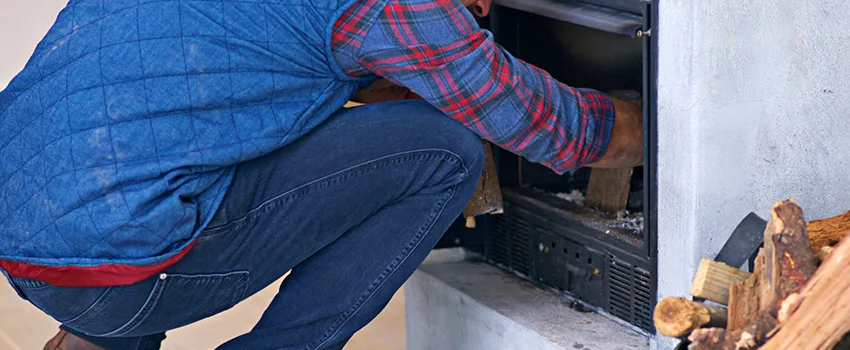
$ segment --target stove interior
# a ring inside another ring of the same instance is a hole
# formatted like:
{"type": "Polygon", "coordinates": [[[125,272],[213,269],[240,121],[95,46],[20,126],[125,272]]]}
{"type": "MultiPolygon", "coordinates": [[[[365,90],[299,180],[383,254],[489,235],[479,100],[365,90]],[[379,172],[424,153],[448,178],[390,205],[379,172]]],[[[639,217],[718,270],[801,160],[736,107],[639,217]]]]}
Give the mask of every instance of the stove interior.
{"type": "MultiPolygon", "coordinates": [[[[649,223],[653,172],[646,166],[635,168],[630,179],[627,205],[623,211],[605,212],[585,207],[584,203],[592,169],[584,168],[562,175],[497,148],[494,152],[505,205],[504,214],[479,216],[475,229],[466,228],[461,217],[444,238],[439,246],[460,246],[477,253],[487,262],[510,271],[544,288],[553,288],[578,301],[575,305],[604,311],[647,331],[652,331],[651,311],[655,301],[654,231],[649,223]]],[[[649,51],[650,3],[638,0],[590,0],[584,1],[498,0],[487,18],[479,19],[482,27],[489,29],[502,47],[516,57],[546,70],[560,81],[571,86],[592,88],[621,97],[643,102],[645,119],[652,119],[651,99],[646,93],[654,94],[646,76],[652,76],[649,51]]]]}

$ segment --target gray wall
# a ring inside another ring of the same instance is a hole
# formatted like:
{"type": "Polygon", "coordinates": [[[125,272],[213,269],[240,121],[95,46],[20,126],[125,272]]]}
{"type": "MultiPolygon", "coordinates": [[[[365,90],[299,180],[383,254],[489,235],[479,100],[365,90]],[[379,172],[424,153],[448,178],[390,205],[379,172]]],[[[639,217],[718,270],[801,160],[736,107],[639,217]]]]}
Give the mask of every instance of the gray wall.
{"type": "Polygon", "coordinates": [[[686,295],[700,258],[714,256],[739,221],[751,210],[767,219],[772,203],[793,196],[803,208],[807,220],[833,215],[850,209],[850,114],[850,30],[850,9],[839,0],[779,2],[726,0],[704,1],[680,0],[660,0],[659,26],[653,34],[659,34],[658,188],[659,212],[659,296],[686,295]]]}

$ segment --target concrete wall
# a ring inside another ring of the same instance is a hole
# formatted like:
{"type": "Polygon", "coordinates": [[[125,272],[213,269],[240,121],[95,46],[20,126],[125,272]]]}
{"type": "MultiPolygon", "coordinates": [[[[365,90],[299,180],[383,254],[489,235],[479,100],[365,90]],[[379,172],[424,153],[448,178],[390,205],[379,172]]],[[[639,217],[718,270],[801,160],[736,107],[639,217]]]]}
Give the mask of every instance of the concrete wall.
{"type": "Polygon", "coordinates": [[[24,66],[38,43],[55,20],[59,12],[66,4],[68,0],[0,0],[0,90],[4,89],[8,83],[24,66]]]}
{"type": "Polygon", "coordinates": [[[660,0],[660,22],[653,35],[659,34],[658,188],[659,208],[659,296],[686,295],[700,258],[714,256],[737,224],[748,212],[754,211],[767,219],[772,203],[793,196],[803,208],[807,219],[827,217],[850,209],[850,88],[850,59],[848,23],[850,10],[842,0],[828,0],[813,2],[660,0]]]}

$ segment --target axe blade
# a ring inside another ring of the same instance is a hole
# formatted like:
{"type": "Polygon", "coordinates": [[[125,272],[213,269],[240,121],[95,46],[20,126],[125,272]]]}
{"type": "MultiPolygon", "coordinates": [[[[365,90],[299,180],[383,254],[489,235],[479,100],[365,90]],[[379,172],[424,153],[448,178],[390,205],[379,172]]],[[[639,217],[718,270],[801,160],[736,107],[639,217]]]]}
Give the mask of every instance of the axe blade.
{"type": "Polygon", "coordinates": [[[764,238],[764,231],[768,222],[755,214],[751,212],[742,220],[734,230],[714,260],[736,268],[740,267],[750,259],[758,250],[762,246],[764,238]]]}

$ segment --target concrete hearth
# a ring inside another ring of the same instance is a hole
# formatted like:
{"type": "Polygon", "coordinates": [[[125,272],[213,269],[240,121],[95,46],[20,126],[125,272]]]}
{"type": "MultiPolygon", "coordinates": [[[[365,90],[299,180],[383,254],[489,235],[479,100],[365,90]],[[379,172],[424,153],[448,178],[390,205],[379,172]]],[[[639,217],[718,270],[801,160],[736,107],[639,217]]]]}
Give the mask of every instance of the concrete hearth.
{"type": "Polygon", "coordinates": [[[414,275],[405,286],[408,350],[462,349],[467,350],[509,350],[524,349],[547,350],[636,350],[649,348],[649,337],[598,313],[575,311],[562,295],[542,290],[522,280],[518,277],[486,264],[441,257],[438,251],[414,275]]]}

